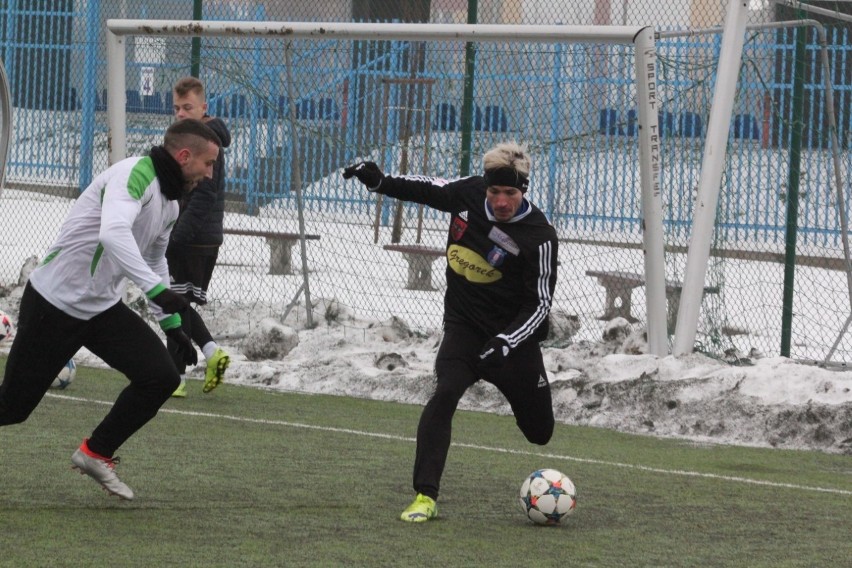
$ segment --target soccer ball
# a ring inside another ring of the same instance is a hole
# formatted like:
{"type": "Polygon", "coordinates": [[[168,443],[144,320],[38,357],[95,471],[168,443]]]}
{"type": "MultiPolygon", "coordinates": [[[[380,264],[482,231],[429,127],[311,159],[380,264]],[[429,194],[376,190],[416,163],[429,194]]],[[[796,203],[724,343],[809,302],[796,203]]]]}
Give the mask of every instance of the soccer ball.
{"type": "Polygon", "coordinates": [[[63,389],[69,386],[76,376],[76,365],[73,359],[70,359],[61,370],[51,385],[52,388],[63,389]]]}
{"type": "Polygon", "coordinates": [[[4,341],[13,337],[14,333],[14,327],[11,319],[8,315],[3,312],[0,312],[0,341],[4,341]]]}
{"type": "Polygon", "coordinates": [[[574,511],[576,504],[576,492],[574,484],[566,475],[554,469],[540,469],[529,475],[522,484],[520,491],[519,503],[525,515],[536,524],[543,525],[557,525],[574,511]]]}

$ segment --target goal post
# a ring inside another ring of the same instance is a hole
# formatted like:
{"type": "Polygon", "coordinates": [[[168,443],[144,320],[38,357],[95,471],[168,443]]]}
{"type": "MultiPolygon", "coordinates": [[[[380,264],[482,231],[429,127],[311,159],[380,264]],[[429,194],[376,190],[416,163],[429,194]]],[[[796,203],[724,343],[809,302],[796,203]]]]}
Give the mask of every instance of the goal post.
{"type": "MultiPolygon", "coordinates": [[[[132,20],[107,20],[107,111],[110,164],[123,159],[127,152],[127,122],[125,102],[127,64],[125,52],[125,39],[131,36],[165,37],[169,36],[277,39],[286,43],[298,40],[315,41],[403,41],[504,43],[624,45],[632,48],[634,84],[628,87],[635,95],[635,119],[631,125],[636,131],[635,137],[625,138],[624,142],[638,145],[639,180],[648,342],[651,353],[662,356],[668,354],[668,337],[663,218],[660,179],[661,164],[660,143],[662,136],[658,119],[661,101],[659,96],[654,28],[644,26],[485,25],[481,24],[434,25],[430,24],[318,23],[272,22],[132,20]]],[[[588,115],[596,114],[600,102],[591,97],[586,101],[588,115]]],[[[561,187],[549,188],[558,195],[561,187]]],[[[591,56],[592,65],[600,64],[591,56]]],[[[596,180],[586,180],[591,187],[596,180]]]]}
{"type": "Polygon", "coordinates": [[[713,235],[720,192],[726,147],[732,118],[736,87],[741,63],[748,15],[747,4],[737,0],[731,0],[728,5],[718,66],[733,75],[717,82],[710,111],[710,116],[700,174],[693,229],[688,252],[684,280],[684,290],[680,300],[673,351],[675,355],[691,353],[694,345],[713,235]]]}
{"type": "Polygon", "coordinates": [[[12,135],[12,101],[10,89],[3,61],[0,58],[0,195],[4,186],[6,168],[8,161],[12,135]]]}

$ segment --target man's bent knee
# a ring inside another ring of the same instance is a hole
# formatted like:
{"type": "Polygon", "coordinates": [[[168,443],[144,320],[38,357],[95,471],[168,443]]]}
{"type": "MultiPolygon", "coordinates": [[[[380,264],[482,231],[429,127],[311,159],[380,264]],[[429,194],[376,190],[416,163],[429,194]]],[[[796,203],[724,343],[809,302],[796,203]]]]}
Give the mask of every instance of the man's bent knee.
{"type": "Polygon", "coordinates": [[[29,411],[18,409],[14,410],[4,403],[0,402],[0,426],[10,425],[22,423],[27,420],[31,413],[31,410],[29,411]]]}
{"type": "Polygon", "coordinates": [[[457,405],[466,390],[457,388],[458,387],[444,384],[438,384],[429,400],[441,405],[457,405]]]}

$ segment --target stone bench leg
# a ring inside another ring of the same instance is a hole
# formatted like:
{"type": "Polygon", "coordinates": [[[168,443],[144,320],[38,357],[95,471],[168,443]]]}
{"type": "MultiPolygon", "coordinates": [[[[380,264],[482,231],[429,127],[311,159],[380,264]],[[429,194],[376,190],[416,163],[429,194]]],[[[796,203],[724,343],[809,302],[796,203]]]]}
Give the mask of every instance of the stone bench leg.
{"type": "Polygon", "coordinates": [[[413,253],[403,253],[403,257],[407,261],[408,267],[408,282],[406,288],[413,290],[426,290],[428,291],[435,290],[431,283],[432,279],[432,264],[439,257],[434,257],[413,253]]]}
{"type": "Polygon", "coordinates": [[[679,288],[667,292],[667,330],[669,335],[673,334],[675,330],[678,314],[679,305],[681,297],[681,289],[679,288]]]}
{"type": "Polygon", "coordinates": [[[270,257],[269,274],[280,275],[288,275],[293,274],[291,261],[292,257],[292,247],[295,241],[289,239],[267,238],[267,243],[270,248],[270,257]]]}
{"type": "Polygon", "coordinates": [[[632,316],[631,310],[632,306],[632,287],[628,287],[621,285],[617,287],[611,286],[606,286],[605,314],[599,319],[608,321],[620,316],[631,323],[635,323],[640,320],[632,316]]]}
{"type": "MultiPolygon", "coordinates": [[[[666,295],[667,297],[667,326],[669,335],[673,334],[675,330],[678,316],[679,305],[682,293],[682,287],[679,286],[672,289],[667,289],[666,295]]],[[[705,287],[702,296],[702,303],[707,294],[718,294],[718,287],[705,287]]]]}

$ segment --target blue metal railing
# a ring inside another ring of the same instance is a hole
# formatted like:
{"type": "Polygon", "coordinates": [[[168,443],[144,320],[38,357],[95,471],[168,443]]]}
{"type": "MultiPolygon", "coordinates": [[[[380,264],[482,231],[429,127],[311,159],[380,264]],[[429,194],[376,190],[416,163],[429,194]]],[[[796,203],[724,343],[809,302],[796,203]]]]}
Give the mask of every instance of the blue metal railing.
{"type": "MultiPolygon", "coordinates": [[[[457,44],[431,43],[420,66],[412,71],[413,47],[407,42],[359,42],[354,52],[329,42],[294,42],[294,79],[297,85],[296,117],[291,115],[281,57],[255,48],[260,40],[216,40],[204,40],[202,68],[212,108],[227,120],[236,142],[228,154],[228,188],[254,210],[277,200],[286,205],[292,197],[289,152],[290,129],[296,128],[308,155],[303,169],[306,207],[343,212],[367,207],[365,199],[348,195],[326,177],[342,165],[360,157],[376,159],[391,172],[399,161],[400,112],[384,111],[382,79],[433,78],[432,109],[433,139],[426,174],[453,176],[458,170],[458,134],[463,76],[457,44]],[[232,63],[230,74],[214,64],[232,63]]],[[[519,65],[516,55],[490,47],[478,53],[475,94],[474,147],[479,152],[505,137],[527,142],[537,159],[532,179],[539,203],[561,229],[583,232],[639,232],[640,217],[632,59],[628,48],[614,46],[569,51],[563,46],[537,46],[535,55],[519,65]],[[607,73],[590,72],[601,58],[606,59],[607,73]]],[[[8,0],[0,52],[22,101],[33,99],[35,89],[15,65],[24,50],[52,52],[69,60],[70,71],[62,96],[55,96],[55,108],[24,110],[24,126],[14,142],[7,174],[10,179],[83,188],[106,163],[106,134],[103,114],[104,56],[100,33],[105,10],[99,2],[84,3],[84,12],[58,12],[52,15],[73,20],[72,42],[62,46],[41,45],[22,37],[21,25],[31,13],[16,9],[17,0],[8,0]]],[[[776,70],[790,66],[793,30],[748,37],[725,176],[726,188],[720,201],[720,234],[729,239],[778,240],[783,233],[785,204],[783,191],[791,115],[788,100],[793,84],[776,70]]],[[[658,44],[662,106],[664,168],[661,173],[668,229],[676,236],[688,236],[713,84],[717,37],[662,39],[658,44]]],[[[807,80],[805,172],[800,213],[801,239],[823,245],[837,244],[838,230],[827,152],[819,118],[824,108],[816,42],[809,43],[807,66],[815,70],[807,80]]],[[[172,79],[189,72],[189,60],[182,64],[158,63],[159,90],[148,98],[142,96],[129,107],[128,132],[138,140],[137,151],[156,139],[171,119],[168,101],[172,79]]],[[[852,122],[852,79],[845,72],[852,48],[845,30],[829,30],[841,142],[846,169],[852,171],[849,144],[852,122]]],[[[138,76],[147,63],[133,62],[128,76],[138,76]]],[[[388,86],[390,101],[400,97],[400,86],[388,86]]],[[[180,44],[165,46],[180,54],[180,44]]]]}

